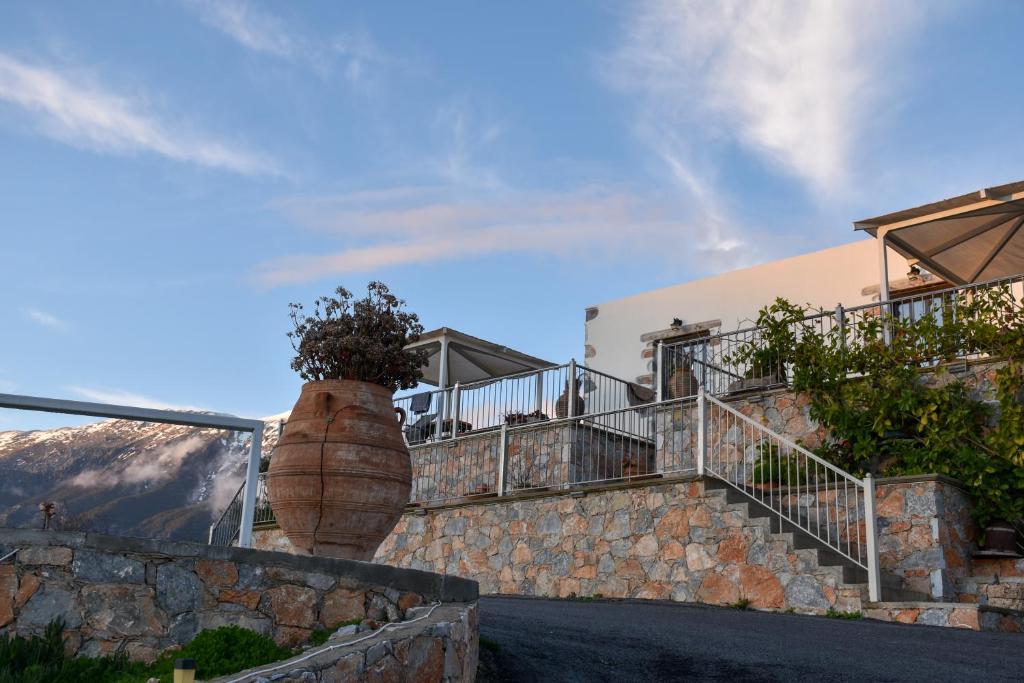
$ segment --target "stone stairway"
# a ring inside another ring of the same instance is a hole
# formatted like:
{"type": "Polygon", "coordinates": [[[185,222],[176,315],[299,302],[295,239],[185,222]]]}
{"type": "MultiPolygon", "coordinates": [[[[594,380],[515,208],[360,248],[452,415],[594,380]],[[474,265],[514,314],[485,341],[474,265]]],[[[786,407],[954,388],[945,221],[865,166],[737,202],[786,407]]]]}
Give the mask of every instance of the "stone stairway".
{"type": "MultiPolygon", "coordinates": [[[[726,509],[737,512],[746,517],[748,526],[764,528],[771,543],[770,549],[773,555],[787,556],[796,555],[804,572],[823,578],[831,578],[834,582],[838,593],[846,597],[836,609],[843,611],[860,611],[868,605],[868,575],[865,569],[797,525],[782,518],[768,506],[746,495],[731,485],[711,475],[703,480],[706,494],[720,496],[726,502],[726,509]]],[[[901,588],[900,577],[884,574],[881,576],[883,601],[927,601],[926,595],[901,588]]],[[[775,571],[785,571],[788,567],[784,565],[774,567],[775,571]]],[[[774,569],[770,557],[768,567],[774,569]]]]}

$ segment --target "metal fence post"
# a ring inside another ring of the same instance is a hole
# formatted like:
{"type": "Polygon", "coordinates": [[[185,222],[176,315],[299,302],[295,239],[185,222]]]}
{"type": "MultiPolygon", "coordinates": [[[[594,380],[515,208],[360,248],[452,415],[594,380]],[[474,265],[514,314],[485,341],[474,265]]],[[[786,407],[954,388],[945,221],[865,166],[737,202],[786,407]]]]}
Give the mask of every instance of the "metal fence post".
{"type": "Polygon", "coordinates": [[[497,481],[497,492],[498,496],[502,496],[506,495],[507,482],[506,481],[507,459],[507,423],[501,426],[499,437],[499,443],[497,481]]]}
{"type": "Polygon", "coordinates": [[[451,437],[454,438],[458,437],[460,416],[460,386],[459,382],[456,382],[453,388],[452,397],[452,404],[451,408],[452,414],[452,418],[451,437]]]}
{"type": "Polygon", "coordinates": [[[242,504],[241,517],[239,528],[239,547],[247,548],[251,546],[253,525],[257,492],[257,486],[262,450],[262,442],[264,427],[263,423],[259,423],[259,426],[253,429],[249,458],[242,504]]]}
{"type": "Polygon", "coordinates": [[[664,374],[664,350],[662,340],[657,342],[655,357],[654,368],[655,400],[660,403],[663,400],[664,374]]]}
{"type": "Polygon", "coordinates": [[[568,375],[567,402],[567,417],[574,417],[576,414],[576,399],[579,393],[577,385],[576,374],[577,365],[575,359],[571,359],[569,364],[568,375]]]}
{"type": "Polygon", "coordinates": [[[845,348],[847,344],[846,331],[845,310],[841,303],[836,305],[835,314],[835,321],[839,332],[841,345],[845,348]]]}
{"type": "Polygon", "coordinates": [[[544,370],[539,370],[536,375],[535,386],[535,411],[539,413],[543,412],[543,390],[544,386],[543,379],[544,370]]]}
{"type": "Polygon", "coordinates": [[[707,400],[705,388],[701,385],[698,389],[697,399],[698,415],[698,424],[697,465],[697,474],[702,477],[705,472],[705,462],[707,443],[707,400]]]}
{"type": "Polygon", "coordinates": [[[865,520],[866,547],[869,590],[869,601],[878,602],[882,601],[880,581],[880,568],[877,544],[877,523],[875,505],[875,486],[873,476],[869,473],[864,476],[865,520]]]}

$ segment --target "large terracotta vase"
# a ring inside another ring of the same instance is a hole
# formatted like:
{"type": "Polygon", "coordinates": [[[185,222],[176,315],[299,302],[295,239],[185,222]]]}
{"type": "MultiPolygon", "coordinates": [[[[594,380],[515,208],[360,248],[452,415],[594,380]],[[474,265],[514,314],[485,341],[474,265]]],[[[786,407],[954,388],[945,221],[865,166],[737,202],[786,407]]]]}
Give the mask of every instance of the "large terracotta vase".
{"type": "Polygon", "coordinates": [[[371,560],[378,547],[395,526],[410,498],[411,486],[410,456],[400,431],[406,415],[392,404],[392,392],[373,383],[343,380],[327,380],[306,383],[294,407],[270,464],[267,479],[268,494],[275,518],[293,546],[310,554],[357,560],[371,560]]]}

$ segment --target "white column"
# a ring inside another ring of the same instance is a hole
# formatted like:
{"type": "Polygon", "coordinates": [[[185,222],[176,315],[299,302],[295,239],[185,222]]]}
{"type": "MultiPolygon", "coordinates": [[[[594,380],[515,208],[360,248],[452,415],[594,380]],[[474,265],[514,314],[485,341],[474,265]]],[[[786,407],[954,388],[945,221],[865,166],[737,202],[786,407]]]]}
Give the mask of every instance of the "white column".
{"type": "Polygon", "coordinates": [[[262,450],[262,442],[264,426],[262,422],[253,431],[244,489],[239,534],[239,547],[247,548],[252,546],[252,533],[260,463],[262,450]]]}
{"type": "Polygon", "coordinates": [[[885,319],[891,312],[889,308],[885,303],[889,301],[890,297],[888,273],[888,264],[886,240],[887,228],[879,228],[876,235],[879,248],[880,292],[880,313],[883,317],[883,340],[887,346],[890,342],[890,328],[885,319]]]}
{"type": "Polygon", "coordinates": [[[864,479],[865,534],[866,538],[866,562],[868,571],[869,593],[869,601],[874,602],[880,602],[882,598],[880,582],[880,568],[877,544],[877,523],[875,507],[875,487],[872,475],[868,472],[864,479]]]}
{"type": "Polygon", "coordinates": [[[437,414],[435,422],[435,429],[434,440],[437,441],[441,440],[443,432],[443,424],[448,406],[446,389],[447,389],[449,373],[449,343],[446,328],[442,333],[440,353],[440,361],[438,389],[437,414]]]}

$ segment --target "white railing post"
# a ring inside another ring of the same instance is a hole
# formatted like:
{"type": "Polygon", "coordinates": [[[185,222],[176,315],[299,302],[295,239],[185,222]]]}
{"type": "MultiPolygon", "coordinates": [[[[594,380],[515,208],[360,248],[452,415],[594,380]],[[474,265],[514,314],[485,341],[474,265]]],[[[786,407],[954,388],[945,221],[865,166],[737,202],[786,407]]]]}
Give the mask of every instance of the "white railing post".
{"type": "Polygon", "coordinates": [[[506,495],[507,481],[506,483],[507,460],[507,424],[503,424],[500,429],[499,440],[497,482],[497,492],[498,496],[502,496],[506,495]]]}
{"type": "Polygon", "coordinates": [[[539,370],[536,374],[535,387],[535,410],[539,413],[543,412],[543,370],[539,370]]]}
{"type": "Polygon", "coordinates": [[[703,385],[698,386],[697,404],[698,410],[698,439],[696,459],[697,461],[697,474],[702,477],[705,472],[705,465],[707,442],[707,402],[706,391],[703,385]]]}
{"type": "Polygon", "coordinates": [[[460,382],[455,382],[452,393],[451,410],[452,417],[451,438],[457,438],[459,430],[460,412],[461,408],[460,403],[460,382]]]}
{"type": "Polygon", "coordinates": [[[577,367],[575,359],[571,359],[569,364],[568,373],[567,404],[567,417],[576,417],[576,399],[579,393],[576,378],[576,371],[577,367]]]}
{"type": "Polygon", "coordinates": [[[882,601],[880,579],[880,568],[877,544],[877,523],[875,505],[875,486],[873,476],[869,472],[864,478],[865,529],[866,541],[866,562],[868,571],[869,597],[870,602],[878,602],[882,601]]]}
{"type": "Polygon", "coordinates": [[[835,319],[839,334],[842,347],[845,349],[847,344],[846,331],[845,310],[841,303],[836,305],[835,314],[835,319]]]}
{"type": "Polygon", "coordinates": [[[663,344],[660,340],[657,342],[654,365],[654,374],[653,378],[655,386],[655,398],[656,402],[661,402],[663,398],[664,357],[663,344]]]}
{"type": "Polygon", "coordinates": [[[239,547],[247,548],[251,547],[253,523],[255,511],[259,470],[262,451],[263,425],[262,423],[252,431],[252,440],[247,468],[245,486],[243,492],[243,498],[239,531],[239,547]]]}

